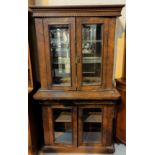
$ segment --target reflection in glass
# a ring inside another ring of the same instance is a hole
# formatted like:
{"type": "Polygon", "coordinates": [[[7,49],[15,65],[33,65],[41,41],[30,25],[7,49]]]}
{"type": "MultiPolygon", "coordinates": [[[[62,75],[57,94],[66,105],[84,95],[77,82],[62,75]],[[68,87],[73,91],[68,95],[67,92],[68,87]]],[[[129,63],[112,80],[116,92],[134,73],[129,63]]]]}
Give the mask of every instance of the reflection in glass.
{"type": "Polygon", "coordinates": [[[52,66],[52,74],[53,82],[51,82],[55,85],[71,86],[70,69],[70,42],[69,33],[69,29],[68,25],[53,25],[49,27],[50,39],[51,58],[52,66]]]}
{"type": "Polygon", "coordinates": [[[72,144],[72,109],[55,109],[53,110],[54,122],[54,141],[55,143],[59,143],[72,144]]]}
{"type": "Polygon", "coordinates": [[[101,82],[101,53],[102,45],[101,28],[101,24],[84,24],[82,30],[82,63],[83,61],[82,68],[82,77],[83,77],[82,81],[84,85],[99,85],[101,82]]]}
{"type": "Polygon", "coordinates": [[[101,143],[101,136],[102,138],[101,131],[102,117],[102,113],[100,108],[92,108],[88,109],[83,109],[83,143],[101,143]]]}

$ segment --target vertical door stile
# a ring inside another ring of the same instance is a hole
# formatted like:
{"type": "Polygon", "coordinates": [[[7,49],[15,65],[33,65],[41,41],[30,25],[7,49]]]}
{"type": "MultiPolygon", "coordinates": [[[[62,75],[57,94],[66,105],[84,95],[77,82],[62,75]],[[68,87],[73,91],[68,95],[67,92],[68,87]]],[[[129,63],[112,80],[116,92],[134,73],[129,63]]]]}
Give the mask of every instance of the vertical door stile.
{"type": "Polygon", "coordinates": [[[82,58],[81,49],[82,45],[81,44],[82,40],[81,37],[82,39],[81,32],[82,34],[81,30],[82,26],[81,27],[81,22],[80,17],[76,17],[76,57],[77,71],[77,90],[80,90],[81,88],[82,73],[82,66],[81,62],[82,64],[81,60],[82,58]]]}
{"type": "Polygon", "coordinates": [[[75,36],[74,42],[75,48],[75,63],[74,61],[75,67],[75,88],[76,86],[75,90],[78,90],[78,68],[77,64],[78,66],[77,61],[77,54],[78,50],[77,43],[77,18],[79,17],[74,17],[75,19],[75,32],[74,30],[75,36]]]}
{"type": "Polygon", "coordinates": [[[76,62],[76,53],[77,49],[76,44],[76,19],[74,16],[72,19],[72,27],[70,28],[71,32],[71,38],[70,36],[71,40],[71,47],[72,45],[71,49],[70,53],[71,51],[71,61],[70,59],[71,63],[71,71],[72,75],[71,77],[72,85],[72,89],[75,90],[77,89],[77,77],[76,73],[77,75],[76,62]]]}
{"type": "Polygon", "coordinates": [[[47,82],[48,87],[49,89],[52,82],[51,73],[52,67],[51,63],[52,65],[52,61],[53,61],[51,56],[50,55],[49,37],[49,34],[48,25],[49,27],[48,23],[48,19],[44,18],[46,19],[43,19],[43,24],[44,32],[44,36],[45,48],[45,52],[44,56],[45,54],[45,59],[47,63],[46,64],[47,82]]]}
{"type": "Polygon", "coordinates": [[[102,85],[103,89],[106,88],[106,82],[107,68],[107,63],[108,49],[108,36],[109,26],[108,19],[105,19],[105,23],[103,29],[102,27],[103,33],[102,32],[103,38],[103,52],[104,50],[102,60],[103,60],[102,65],[102,85]]]}
{"type": "Polygon", "coordinates": [[[47,75],[46,72],[46,62],[44,53],[45,51],[45,46],[44,37],[45,33],[44,35],[43,23],[43,19],[35,19],[35,27],[36,31],[37,45],[38,54],[39,62],[40,75],[41,87],[43,89],[47,89],[48,86],[46,76],[47,75]]]}
{"type": "Polygon", "coordinates": [[[107,55],[106,62],[107,60],[107,64],[106,71],[107,69],[106,78],[106,89],[112,89],[113,87],[113,73],[114,57],[114,45],[115,35],[115,31],[116,19],[114,18],[110,19],[108,19],[108,41],[107,45],[108,43],[107,47],[108,45],[107,55]]]}
{"type": "Polygon", "coordinates": [[[73,144],[75,148],[78,146],[77,142],[78,136],[77,135],[78,131],[77,126],[77,119],[78,121],[77,114],[77,106],[76,106],[74,107],[73,108],[73,128],[72,126],[73,130],[73,144]]]}

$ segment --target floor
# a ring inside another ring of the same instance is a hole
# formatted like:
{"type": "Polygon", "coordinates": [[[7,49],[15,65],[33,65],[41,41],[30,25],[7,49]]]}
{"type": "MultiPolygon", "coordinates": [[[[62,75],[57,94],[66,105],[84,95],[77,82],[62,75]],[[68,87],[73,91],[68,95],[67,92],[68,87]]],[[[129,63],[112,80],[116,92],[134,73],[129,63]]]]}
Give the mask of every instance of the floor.
{"type": "MultiPolygon", "coordinates": [[[[117,145],[119,144],[115,144],[115,150],[116,148],[115,153],[111,154],[101,154],[104,155],[126,155],[126,146],[122,144],[117,145]]],[[[73,153],[75,154],[71,153],[70,154],[68,153],[44,153],[46,154],[40,153],[40,155],[102,155],[100,154],[85,154],[73,153]]]]}

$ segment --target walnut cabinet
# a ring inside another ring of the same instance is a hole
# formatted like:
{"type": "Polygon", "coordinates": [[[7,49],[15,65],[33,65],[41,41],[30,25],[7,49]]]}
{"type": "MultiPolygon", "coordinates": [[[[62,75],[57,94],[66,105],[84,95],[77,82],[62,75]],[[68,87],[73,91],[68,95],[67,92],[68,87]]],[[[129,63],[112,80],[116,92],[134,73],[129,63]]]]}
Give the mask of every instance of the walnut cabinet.
{"type": "Polygon", "coordinates": [[[120,95],[117,90],[113,86],[113,76],[114,54],[114,45],[115,31],[116,17],[120,16],[123,5],[107,5],[105,6],[70,6],[36,7],[30,7],[34,21],[37,47],[37,52],[39,64],[38,67],[40,78],[41,88],[35,93],[34,98],[42,104],[42,111],[44,134],[44,143],[43,150],[45,151],[58,152],[96,152],[101,153],[106,152],[110,153],[114,152],[113,139],[113,121],[115,117],[115,107],[120,95]]]}

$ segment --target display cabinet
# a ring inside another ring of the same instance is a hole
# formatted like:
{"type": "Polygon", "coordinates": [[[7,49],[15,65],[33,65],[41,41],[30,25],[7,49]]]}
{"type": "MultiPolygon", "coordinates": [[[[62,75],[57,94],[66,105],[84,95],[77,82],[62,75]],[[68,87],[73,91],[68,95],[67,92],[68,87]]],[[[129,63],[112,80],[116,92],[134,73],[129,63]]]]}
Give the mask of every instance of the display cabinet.
{"type": "Polygon", "coordinates": [[[122,77],[118,79],[116,79],[116,86],[121,95],[121,99],[119,100],[119,104],[117,108],[116,123],[116,141],[120,143],[126,144],[126,32],[125,32],[124,49],[123,66],[122,77]]]}
{"type": "Polygon", "coordinates": [[[38,67],[39,69],[41,88],[34,94],[34,99],[39,101],[42,106],[43,115],[44,141],[43,151],[48,152],[72,152],[109,153],[114,152],[113,137],[113,121],[115,117],[115,109],[117,101],[120,97],[120,95],[113,85],[114,46],[116,17],[121,16],[121,10],[124,5],[107,5],[103,6],[70,6],[34,7],[30,7],[34,21],[35,31],[36,34],[37,52],[39,63],[38,67]]]}

